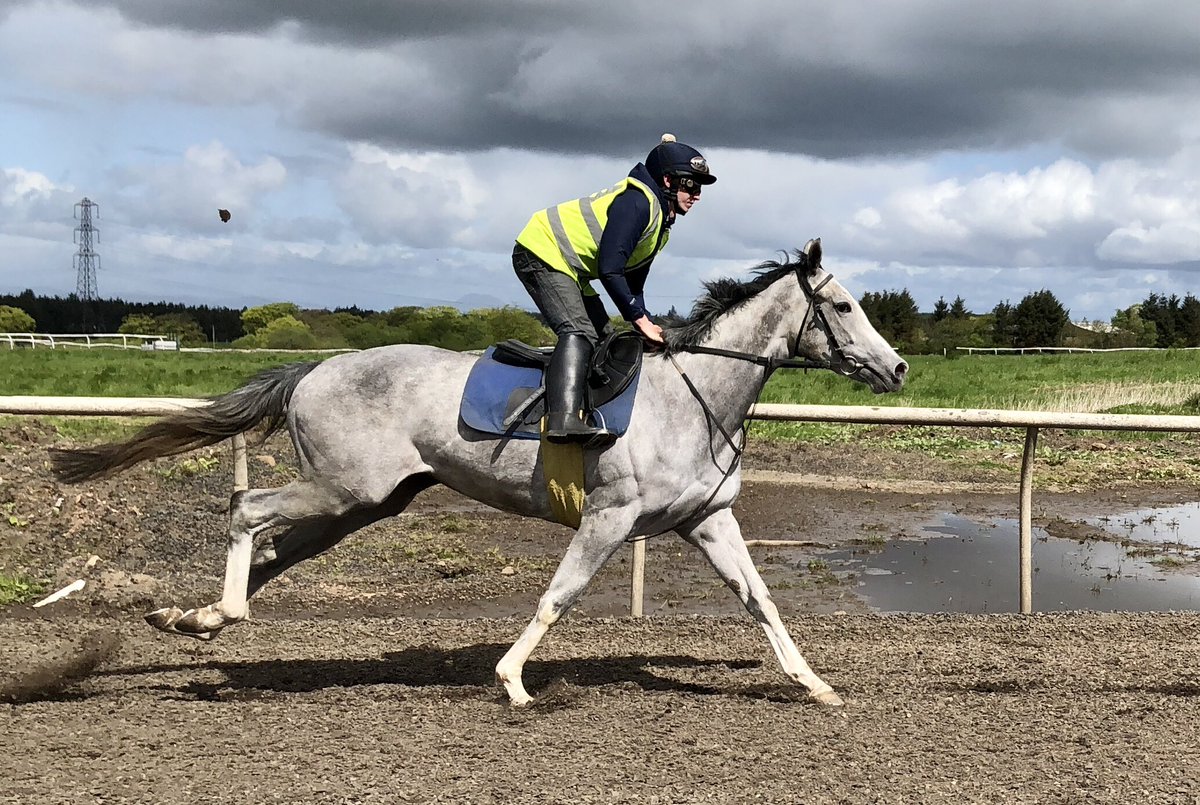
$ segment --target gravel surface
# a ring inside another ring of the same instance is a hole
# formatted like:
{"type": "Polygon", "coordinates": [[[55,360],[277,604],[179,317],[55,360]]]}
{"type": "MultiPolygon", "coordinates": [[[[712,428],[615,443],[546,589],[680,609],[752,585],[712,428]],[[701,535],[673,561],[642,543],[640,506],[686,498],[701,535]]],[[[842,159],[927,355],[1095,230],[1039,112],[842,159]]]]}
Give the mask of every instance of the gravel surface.
{"type": "MultiPolygon", "coordinates": [[[[514,710],[492,680],[493,666],[523,628],[570,534],[565,529],[492,512],[442,489],[423,494],[407,514],[358,533],[333,551],[288,573],[251,601],[254,618],[207,644],[155,632],[140,622],[140,612],[157,606],[207,604],[219,591],[230,480],[227,451],[156,462],[95,485],[62,488],[48,474],[44,456],[53,431],[34,424],[0,428],[0,566],[54,586],[86,577],[86,590],[41,610],[14,605],[0,610],[0,803],[419,802],[474,803],[731,803],[1198,802],[1200,614],[882,615],[871,612],[849,585],[813,573],[809,560],[873,537],[905,537],[940,511],[972,517],[1016,516],[1014,468],[974,472],[952,462],[849,445],[779,449],[755,444],[737,512],[747,538],[805,540],[806,546],[754,553],[802,653],[848,702],[838,710],[814,705],[782,676],[764,636],[698,556],[679,540],[659,539],[649,545],[646,619],[627,618],[628,550],[601,573],[575,612],[547,636],[525,670],[534,706],[514,710]]],[[[1122,484],[1117,474],[1107,484],[1038,489],[1034,522],[1082,535],[1080,520],[1098,512],[1195,499],[1190,486],[1122,484]]],[[[286,442],[252,448],[252,485],[280,485],[292,472],[286,442]]]]}
{"type": "Polygon", "coordinates": [[[807,657],[848,700],[841,710],[810,704],[780,674],[759,630],[743,618],[665,616],[648,619],[571,619],[551,634],[526,671],[535,706],[514,711],[491,683],[492,666],[523,625],[515,619],[346,619],[245,624],[212,644],[188,643],[125,623],[59,618],[0,620],[4,659],[31,643],[69,654],[74,650],[67,633],[94,630],[119,636],[119,646],[87,679],[44,699],[8,708],[0,764],[2,802],[445,802],[449,803],[694,802],[1193,802],[1200,738],[1199,618],[1194,615],[1050,616],[811,616],[788,620],[807,657]]]}

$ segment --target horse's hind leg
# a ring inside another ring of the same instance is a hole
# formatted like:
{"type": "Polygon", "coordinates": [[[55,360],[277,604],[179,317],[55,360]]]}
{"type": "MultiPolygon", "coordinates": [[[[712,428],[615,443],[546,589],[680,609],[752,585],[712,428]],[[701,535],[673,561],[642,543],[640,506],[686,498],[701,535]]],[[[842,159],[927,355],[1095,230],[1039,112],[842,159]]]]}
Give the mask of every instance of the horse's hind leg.
{"type": "Polygon", "coordinates": [[[375,522],[401,513],[420,492],[438,483],[430,474],[420,474],[406,479],[385,502],[373,508],[352,511],[338,518],[314,520],[292,526],[255,552],[252,560],[246,597],[252,597],[261,587],[284,571],[298,563],[328,550],[350,534],[375,522]]]}
{"type": "Polygon", "coordinates": [[[244,619],[248,616],[247,590],[254,536],[264,530],[274,526],[339,516],[364,504],[348,492],[306,480],[297,480],[279,489],[242,491],[234,493],[231,504],[227,561],[222,598],[214,604],[184,612],[176,607],[157,610],[144,616],[150,624],[162,630],[207,639],[226,626],[244,619]]]}
{"type": "Polygon", "coordinates": [[[823,704],[842,705],[842,700],[832,688],[814,673],[792,640],[781,620],[767,588],[756,568],[742,537],[739,525],[730,510],[724,509],[712,515],[691,530],[679,530],[680,535],[700,549],[720,576],[764,629],[769,640],[786,675],[808,689],[810,697],[823,704]]]}

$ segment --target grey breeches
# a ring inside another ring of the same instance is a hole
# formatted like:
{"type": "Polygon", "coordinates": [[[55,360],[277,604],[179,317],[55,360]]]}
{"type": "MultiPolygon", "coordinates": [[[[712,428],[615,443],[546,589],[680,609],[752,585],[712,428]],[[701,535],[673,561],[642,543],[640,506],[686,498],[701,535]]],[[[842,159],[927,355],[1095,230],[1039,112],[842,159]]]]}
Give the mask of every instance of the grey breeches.
{"type": "Polygon", "coordinates": [[[577,283],[564,273],[553,269],[522,245],[516,244],[512,257],[514,270],[549,326],[559,337],[571,333],[583,335],[595,347],[599,340],[611,332],[612,328],[602,300],[597,295],[585,296],[577,283]]]}

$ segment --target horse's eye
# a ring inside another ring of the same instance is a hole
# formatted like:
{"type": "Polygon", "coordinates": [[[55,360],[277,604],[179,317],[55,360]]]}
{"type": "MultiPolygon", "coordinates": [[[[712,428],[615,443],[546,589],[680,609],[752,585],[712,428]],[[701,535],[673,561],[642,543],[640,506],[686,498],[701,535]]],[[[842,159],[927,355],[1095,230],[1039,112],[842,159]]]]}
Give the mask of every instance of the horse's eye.
{"type": "Polygon", "coordinates": [[[838,302],[834,304],[834,308],[838,313],[842,314],[846,314],[851,312],[852,308],[851,304],[843,301],[844,302],[838,302]]]}

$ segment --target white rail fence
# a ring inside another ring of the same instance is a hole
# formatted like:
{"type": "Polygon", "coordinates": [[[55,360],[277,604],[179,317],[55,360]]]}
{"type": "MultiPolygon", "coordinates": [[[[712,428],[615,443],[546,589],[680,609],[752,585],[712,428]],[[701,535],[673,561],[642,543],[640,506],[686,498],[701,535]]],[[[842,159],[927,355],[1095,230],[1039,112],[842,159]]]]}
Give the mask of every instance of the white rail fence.
{"type": "MultiPolygon", "coordinates": [[[[956,346],[955,350],[965,352],[969,355],[980,354],[1016,354],[1023,355],[1027,354],[1082,353],[1138,352],[1166,352],[1165,348],[1151,347],[1096,348],[1072,347],[1021,347],[1017,348],[991,347],[972,347],[956,346]]],[[[1174,347],[1173,350],[1196,350],[1200,347],[1174,347]]]]}
{"type": "Polygon", "coordinates": [[[32,333],[0,333],[0,344],[7,345],[10,350],[18,347],[39,348],[97,348],[120,349],[178,349],[178,343],[162,335],[127,334],[123,333],[103,334],[54,334],[32,333]]]}
{"type": "MultiPolygon", "coordinates": [[[[1020,613],[1032,613],[1032,488],[1033,468],[1039,431],[1045,428],[1200,433],[1200,417],[1184,416],[1076,413],[987,409],[954,409],[778,404],[759,404],[752,407],[748,418],[760,420],[915,426],[990,427],[1024,428],[1025,438],[1019,485],[1019,570],[1020,613]]],[[[203,400],[180,398],[111,398],[0,396],[0,414],[33,415],[147,416],[163,415],[206,404],[203,400]]],[[[631,615],[642,616],[645,540],[633,543],[631,591],[631,615]]],[[[234,491],[247,489],[248,477],[245,436],[240,434],[231,440],[234,459],[234,491]]],[[[753,540],[754,546],[781,545],[781,541],[753,540]]]]}
{"type": "MultiPolygon", "coordinates": [[[[55,416],[160,416],[172,414],[184,409],[207,405],[206,400],[186,398],[65,397],[17,396],[0,396],[0,414],[55,416]]],[[[238,434],[230,439],[233,457],[233,491],[241,491],[248,488],[247,446],[244,434],[238,434]]]]}

